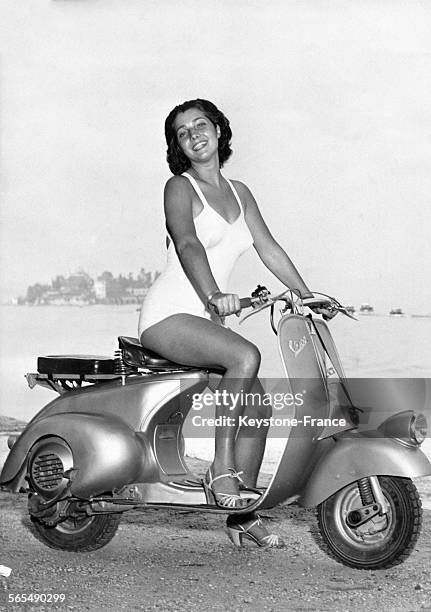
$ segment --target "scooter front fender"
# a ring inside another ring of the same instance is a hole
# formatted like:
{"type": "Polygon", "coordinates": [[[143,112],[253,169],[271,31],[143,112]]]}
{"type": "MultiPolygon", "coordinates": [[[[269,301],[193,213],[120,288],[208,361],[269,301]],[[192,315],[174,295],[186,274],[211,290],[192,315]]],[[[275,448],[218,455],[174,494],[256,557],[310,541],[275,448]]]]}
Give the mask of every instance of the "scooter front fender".
{"type": "Polygon", "coordinates": [[[316,465],[298,500],[299,504],[305,507],[315,507],[339,490],[351,483],[364,477],[382,475],[412,478],[431,474],[431,463],[419,447],[411,447],[401,444],[392,438],[368,437],[358,434],[353,437],[348,434],[335,440],[327,452],[316,465]]]}
{"type": "Polygon", "coordinates": [[[45,437],[57,436],[65,441],[72,451],[74,467],[70,490],[73,495],[84,498],[103,493],[136,481],[146,471],[148,456],[141,441],[130,427],[116,417],[104,415],[83,413],[64,413],[51,416],[29,425],[23,432],[10,451],[0,477],[0,485],[17,493],[24,484],[27,456],[34,444],[45,437]]]}

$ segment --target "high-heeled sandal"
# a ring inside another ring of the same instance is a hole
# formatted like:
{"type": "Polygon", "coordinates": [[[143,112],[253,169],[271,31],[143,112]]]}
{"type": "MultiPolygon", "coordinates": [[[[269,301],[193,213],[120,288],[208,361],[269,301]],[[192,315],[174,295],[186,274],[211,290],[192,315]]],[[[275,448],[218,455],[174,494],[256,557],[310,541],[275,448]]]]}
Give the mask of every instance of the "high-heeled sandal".
{"type": "Polygon", "coordinates": [[[212,503],[222,508],[237,509],[245,508],[248,504],[247,500],[243,498],[238,494],[215,492],[212,487],[214,482],[222,478],[233,478],[242,482],[240,475],[243,472],[237,472],[230,467],[229,472],[212,478],[211,468],[209,468],[202,483],[206,494],[208,504],[212,503]]]}
{"type": "Polygon", "coordinates": [[[256,514],[256,519],[247,527],[238,522],[237,523],[237,518],[228,517],[227,524],[228,535],[234,545],[242,548],[244,539],[249,539],[260,547],[265,548],[280,548],[285,547],[285,542],[277,535],[269,533],[263,523],[261,518],[256,514]]]}
{"type": "Polygon", "coordinates": [[[258,499],[263,495],[264,491],[264,490],[253,487],[247,485],[241,481],[239,485],[239,489],[241,496],[241,497],[256,501],[258,499]]]}

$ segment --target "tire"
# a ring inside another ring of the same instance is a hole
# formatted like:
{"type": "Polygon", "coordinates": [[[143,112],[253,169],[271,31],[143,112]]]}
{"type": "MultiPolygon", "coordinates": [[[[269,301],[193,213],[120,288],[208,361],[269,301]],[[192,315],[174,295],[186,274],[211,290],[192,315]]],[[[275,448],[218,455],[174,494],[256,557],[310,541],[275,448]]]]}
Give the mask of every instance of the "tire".
{"type": "Polygon", "coordinates": [[[43,543],[51,548],[76,552],[84,552],[93,551],[101,548],[111,541],[117,530],[122,517],[121,513],[103,514],[88,516],[82,513],[82,517],[78,516],[71,517],[53,527],[48,526],[34,517],[31,517],[35,537],[43,543]]]}
{"type": "Polygon", "coordinates": [[[362,506],[358,485],[354,482],[337,492],[318,506],[317,513],[320,547],[335,560],[345,565],[359,569],[378,569],[389,568],[402,562],[411,554],[419,535],[422,522],[422,511],[420,497],[414,484],[409,478],[379,477],[380,486],[389,506],[388,514],[374,517],[359,527],[352,527],[347,524],[346,519],[349,512],[362,506]]]}

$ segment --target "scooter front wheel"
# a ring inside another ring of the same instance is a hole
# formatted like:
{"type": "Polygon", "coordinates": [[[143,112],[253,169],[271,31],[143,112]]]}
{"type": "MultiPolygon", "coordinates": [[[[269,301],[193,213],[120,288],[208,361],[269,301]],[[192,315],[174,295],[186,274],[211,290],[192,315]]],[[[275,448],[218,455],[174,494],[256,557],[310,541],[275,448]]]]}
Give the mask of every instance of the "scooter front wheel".
{"type": "Polygon", "coordinates": [[[52,548],[69,551],[78,552],[86,552],[98,549],[106,545],[114,536],[121,520],[121,513],[93,515],[89,516],[83,514],[79,516],[71,516],[55,526],[49,526],[34,517],[31,517],[35,536],[46,545],[52,548]]]}
{"type": "Polygon", "coordinates": [[[387,512],[375,515],[355,527],[349,517],[363,506],[357,481],[352,483],[337,492],[318,506],[317,514],[319,530],[321,538],[319,543],[324,551],[337,561],[345,565],[359,569],[381,569],[393,566],[402,562],[410,555],[418,538],[422,522],[422,513],[420,497],[411,479],[385,476],[378,479],[387,504],[387,512]]]}

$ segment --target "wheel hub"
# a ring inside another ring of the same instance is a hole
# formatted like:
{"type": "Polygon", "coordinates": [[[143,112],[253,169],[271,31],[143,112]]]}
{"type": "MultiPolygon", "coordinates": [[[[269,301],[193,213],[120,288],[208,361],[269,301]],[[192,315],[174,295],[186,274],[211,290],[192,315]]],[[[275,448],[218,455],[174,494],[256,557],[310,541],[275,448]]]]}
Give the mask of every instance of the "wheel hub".
{"type": "Polygon", "coordinates": [[[380,504],[375,503],[363,506],[358,487],[354,486],[347,489],[344,494],[339,497],[336,512],[337,521],[340,533],[346,541],[359,547],[380,542],[389,535],[392,527],[392,510],[389,503],[388,514],[381,514],[381,509],[380,504]]]}
{"type": "Polygon", "coordinates": [[[381,508],[379,504],[374,503],[353,510],[349,512],[346,517],[346,524],[350,527],[355,528],[367,522],[374,517],[382,513],[381,508]]]}

